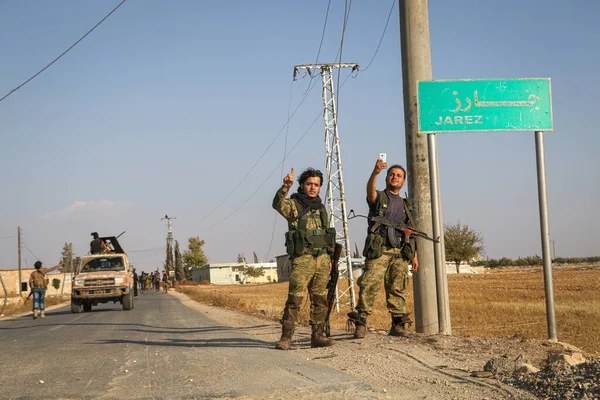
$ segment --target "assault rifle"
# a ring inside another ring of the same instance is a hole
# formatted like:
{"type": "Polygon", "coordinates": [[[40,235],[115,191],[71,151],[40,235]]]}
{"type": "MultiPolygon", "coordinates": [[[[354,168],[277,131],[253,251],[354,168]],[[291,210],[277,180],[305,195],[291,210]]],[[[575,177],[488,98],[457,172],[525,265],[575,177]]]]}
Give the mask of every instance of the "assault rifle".
{"type": "MultiPolygon", "coordinates": [[[[371,229],[371,233],[372,232],[376,231],[380,225],[383,225],[397,229],[401,231],[405,234],[406,241],[408,241],[410,235],[416,236],[431,241],[435,243],[439,243],[439,237],[435,239],[428,236],[425,232],[419,231],[404,223],[399,223],[386,219],[382,217],[375,216],[370,219],[375,223],[371,229]]],[[[358,217],[369,218],[365,215],[355,214],[354,209],[351,209],[348,216],[348,219],[352,219],[358,217]]]]}
{"type": "Polygon", "coordinates": [[[27,304],[27,303],[29,299],[32,295],[33,294],[33,290],[31,290],[29,294],[24,303],[24,305],[27,304]]]}
{"type": "Polygon", "coordinates": [[[439,243],[439,237],[435,239],[428,236],[425,232],[419,231],[404,223],[399,223],[377,216],[375,216],[370,219],[375,223],[371,229],[372,233],[380,226],[378,225],[383,225],[397,229],[403,232],[405,236],[407,243],[411,235],[419,237],[431,241],[435,243],[439,243]]]}
{"type": "Polygon", "coordinates": [[[339,260],[343,248],[341,244],[336,243],[333,256],[331,262],[331,266],[330,277],[327,286],[328,291],[327,295],[327,299],[328,307],[325,322],[325,333],[327,337],[330,337],[331,332],[330,325],[330,315],[334,306],[336,302],[337,292],[336,294],[338,280],[339,276],[339,260]]]}

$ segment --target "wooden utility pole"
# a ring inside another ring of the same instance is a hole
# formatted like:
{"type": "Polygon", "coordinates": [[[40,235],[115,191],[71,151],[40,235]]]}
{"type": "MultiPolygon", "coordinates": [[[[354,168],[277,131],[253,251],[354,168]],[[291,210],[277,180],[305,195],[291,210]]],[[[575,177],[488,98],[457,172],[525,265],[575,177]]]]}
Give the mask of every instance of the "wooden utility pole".
{"type": "MultiPolygon", "coordinates": [[[[430,40],[427,0],[401,0],[399,4],[404,112],[409,196],[413,203],[416,228],[432,236],[432,216],[429,167],[428,144],[426,135],[418,133],[418,92],[417,81],[432,80],[430,40]]],[[[413,285],[415,304],[415,319],[416,331],[420,333],[438,333],[438,317],[433,246],[422,239],[418,239],[418,248],[419,270],[413,277],[413,285]]]]}
{"type": "Polygon", "coordinates": [[[21,237],[21,229],[19,225],[18,230],[18,269],[19,289],[19,295],[22,296],[22,270],[21,272],[22,266],[22,255],[21,250],[22,246],[21,237]]]}

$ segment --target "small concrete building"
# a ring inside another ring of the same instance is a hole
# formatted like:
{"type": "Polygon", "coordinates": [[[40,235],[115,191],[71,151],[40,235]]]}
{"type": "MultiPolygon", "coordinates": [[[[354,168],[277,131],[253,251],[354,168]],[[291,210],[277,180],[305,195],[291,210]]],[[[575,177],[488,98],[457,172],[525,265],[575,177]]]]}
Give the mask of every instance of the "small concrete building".
{"type": "MultiPolygon", "coordinates": [[[[45,276],[49,280],[46,295],[49,296],[67,294],[71,294],[71,274],[69,273],[65,274],[58,271],[53,271],[45,276]],[[53,281],[58,279],[58,289],[54,288],[53,281]]],[[[19,269],[8,269],[6,270],[0,270],[0,275],[4,284],[4,288],[0,285],[0,297],[4,297],[4,290],[6,290],[7,297],[14,297],[19,296],[19,269]]],[[[23,295],[27,296],[30,290],[28,283],[31,273],[36,269],[32,268],[21,268],[21,291],[23,295]]]]}
{"type": "MultiPolygon", "coordinates": [[[[276,256],[277,270],[278,281],[281,282],[289,281],[289,277],[291,273],[292,267],[288,254],[283,254],[285,255],[276,256]]],[[[359,258],[351,258],[353,273],[353,279],[356,280],[363,274],[365,265],[365,257],[359,258]]],[[[484,273],[484,267],[473,267],[467,263],[460,264],[460,273],[466,274],[484,273]]],[[[447,274],[455,274],[456,270],[455,263],[450,261],[446,261],[446,270],[447,274]]],[[[346,271],[345,259],[341,259],[339,265],[340,271],[346,271]]],[[[409,270],[409,276],[413,275],[409,270]]],[[[341,275],[340,278],[341,278],[346,275],[341,275]]]]}
{"type": "Polygon", "coordinates": [[[207,264],[201,267],[196,267],[192,269],[192,280],[196,282],[207,281],[213,284],[234,284],[265,283],[278,282],[277,264],[273,262],[271,263],[215,263],[207,264]],[[265,275],[258,277],[251,277],[246,274],[246,268],[253,268],[257,269],[262,268],[265,275]]]}

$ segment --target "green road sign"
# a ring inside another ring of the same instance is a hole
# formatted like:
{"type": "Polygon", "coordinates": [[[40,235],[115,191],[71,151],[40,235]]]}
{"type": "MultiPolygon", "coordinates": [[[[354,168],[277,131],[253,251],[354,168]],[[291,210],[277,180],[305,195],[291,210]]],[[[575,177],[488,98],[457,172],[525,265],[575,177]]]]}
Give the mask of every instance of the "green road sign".
{"type": "Polygon", "coordinates": [[[553,131],[551,103],[551,93],[550,78],[529,78],[527,79],[457,80],[424,81],[418,82],[419,132],[426,133],[500,131],[553,131]]]}

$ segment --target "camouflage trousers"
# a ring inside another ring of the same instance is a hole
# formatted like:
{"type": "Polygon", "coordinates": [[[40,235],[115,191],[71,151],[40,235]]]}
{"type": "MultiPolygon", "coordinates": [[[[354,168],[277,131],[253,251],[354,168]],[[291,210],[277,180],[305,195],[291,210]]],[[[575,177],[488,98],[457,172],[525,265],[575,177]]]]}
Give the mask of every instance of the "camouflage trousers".
{"type": "Polygon", "coordinates": [[[307,290],[311,300],[310,313],[310,324],[324,324],[327,312],[327,284],[329,279],[330,265],[331,260],[329,254],[325,253],[316,257],[311,255],[304,255],[297,257],[292,260],[292,269],[289,281],[289,292],[281,322],[295,323],[302,305],[307,290]]]}
{"type": "Polygon", "coordinates": [[[386,293],[387,308],[392,315],[396,315],[406,313],[404,292],[408,284],[408,263],[402,258],[399,248],[387,248],[386,246],[381,257],[374,259],[367,259],[364,274],[358,279],[359,293],[359,298],[356,310],[360,313],[372,314],[374,300],[383,279],[386,293]]]}

